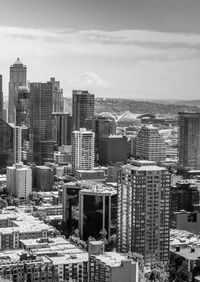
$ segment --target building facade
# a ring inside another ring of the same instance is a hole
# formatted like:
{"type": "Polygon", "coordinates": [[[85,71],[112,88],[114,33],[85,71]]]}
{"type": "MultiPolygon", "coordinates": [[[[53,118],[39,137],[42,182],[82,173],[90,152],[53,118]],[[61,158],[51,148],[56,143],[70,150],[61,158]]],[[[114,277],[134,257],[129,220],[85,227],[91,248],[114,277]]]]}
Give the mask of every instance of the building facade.
{"type": "Polygon", "coordinates": [[[94,168],[94,163],[95,159],[94,154],[94,147],[95,133],[88,131],[84,128],[82,128],[78,131],[73,131],[72,134],[72,169],[75,174],[76,169],[77,170],[90,170],[94,168]]]}
{"type": "Polygon", "coordinates": [[[63,90],[60,87],[60,82],[55,80],[54,76],[52,79],[51,77],[49,82],[52,84],[53,95],[52,110],[54,112],[59,112],[59,113],[63,112],[64,108],[63,94],[63,90]]]}
{"type": "Polygon", "coordinates": [[[57,112],[53,112],[53,139],[58,146],[69,145],[71,145],[71,141],[72,125],[72,117],[70,114],[57,112]]]}
{"type": "Polygon", "coordinates": [[[104,236],[108,238],[116,232],[117,210],[117,191],[113,188],[109,188],[100,183],[99,184],[95,183],[90,189],[86,189],[80,190],[79,195],[79,228],[80,236],[83,240],[87,241],[88,237],[92,236],[96,239],[102,236],[104,236]]]}
{"type": "Polygon", "coordinates": [[[146,161],[136,161],[131,164],[123,166],[118,179],[118,211],[117,234],[117,252],[138,252],[144,256],[145,265],[157,262],[167,262],[169,258],[169,225],[170,221],[169,216],[169,209],[170,201],[169,197],[170,181],[170,175],[165,168],[156,166],[154,162],[146,161]]]}
{"type": "Polygon", "coordinates": [[[16,124],[16,107],[18,96],[18,92],[19,86],[26,86],[27,80],[27,70],[25,65],[23,65],[19,58],[18,58],[16,62],[10,67],[10,72],[9,91],[9,98],[8,117],[8,122],[16,124]]]}
{"type": "Polygon", "coordinates": [[[102,248],[102,241],[91,241],[89,244],[89,277],[88,282],[103,282],[101,281],[109,282],[138,282],[138,264],[132,261],[125,256],[114,252],[104,252],[102,248]]]}
{"type": "Polygon", "coordinates": [[[100,116],[96,116],[86,119],[85,120],[85,128],[94,132],[95,134],[95,158],[98,163],[99,160],[99,138],[104,135],[111,135],[116,133],[116,127],[115,120],[100,116]]]}
{"type": "Polygon", "coordinates": [[[85,125],[85,119],[89,118],[94,117],[94,94],[90,94],[88,91],[74,90],[73,89],[72,98],[72,129],[75,130],[79,130],[79,129],[84,127],[85,125]]]}
{"type": "Polygon", "coordinates": [[[16,105],[16,125],[20,126],[24,125],[26,126],[30,126],[30,93],[28,87],[24,86],[19,86],[18,89],[18,93],[16,105]]]}
{"type": "Polygon", "coordinates": [[[113,165],[118,162],[126,163],[128,156],[128,145],[127,138],[126,136],[118,135],[110,135],[108,136],[101,136],[99,139],[99,161],[100,165],[113,165]]]}
{"type": "Polygon", "coordinates": [[[0,118],[3,119],[3,96],[2,83],[3,83],[2,80],[2,75],[0,75],[0,118]]]}
{"type": "Polygon", "coordinates": [[[32,192],[32,169],[29,167],[28,166],[24,166],[23,163],[18,163],[11,167],[7,167],[7,188],[10,194],[14,195],[19,198],[28,201],[29,194],[32,192]]]}
{"type": "Polygon", "coordinates": [[[200,169],[200,113],[193,113],[179,112],[178,116],[179,126],[179,163],[184,166],[196,169],[200,169]]]}
{"type": "Polygon", "coordinates": [[[43,164],[46,161],[53,160],[53,143],[54,145],[52,134],[52,100],[53,96],[52,87],[52,83],[49,82],[45,83],[30,83],[30,138],[30,142],[32,147],[33,161],[34,162],[39,165],[43,164]]]}
{"type": "Polygon", "coordinates": [[[15,164],[21,162],[22,158],[22,128],[20,126],[16,126],[13,124],[8,124],[11,126],[13,133],[13,163],[15,164]]]}
{"type": "Polygon", "coordinates": [[[140,157],[139,158],[157,162],[166,160],[166,146],[164,141],[157,128],[150,125],[148,126],[143,126],[139,131],[136,138],[136,157],[140,157]]]}

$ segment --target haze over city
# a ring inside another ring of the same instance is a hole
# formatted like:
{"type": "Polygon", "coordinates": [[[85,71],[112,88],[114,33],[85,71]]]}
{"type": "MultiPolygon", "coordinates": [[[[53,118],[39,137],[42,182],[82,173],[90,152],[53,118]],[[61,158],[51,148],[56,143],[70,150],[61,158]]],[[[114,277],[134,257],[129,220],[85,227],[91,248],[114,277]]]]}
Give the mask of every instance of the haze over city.
{"type": "Polygon", "coordinates": [[[1,43],[0,47],[1,57],[0,71],[4,78],[4,98],[8,93],[9,66],[19,57],[28,69],[28,79],[32,81],[45,81],[54,76],[61,81],[61,86],[64,90],[64,95],[70,97],[72,88],[83,88],[94,92],[96,96],[111,97],[161,99],[199,99],[200,53],[200,1],[174,0],[163,1],[157,0],[93,1],[87,0],[71,1],[61,0],[57,1],[49,0],[22,1],[9,0],[0,2],[3,8],[0,12],[0,37],[1,43]]]}

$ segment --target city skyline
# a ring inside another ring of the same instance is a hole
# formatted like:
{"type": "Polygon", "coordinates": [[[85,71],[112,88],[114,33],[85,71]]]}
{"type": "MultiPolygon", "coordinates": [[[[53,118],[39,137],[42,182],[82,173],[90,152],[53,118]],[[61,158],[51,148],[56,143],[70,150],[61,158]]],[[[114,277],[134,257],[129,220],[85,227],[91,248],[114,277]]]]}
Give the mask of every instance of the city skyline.
{"type": "Polygon", "coordinates": [[[18,56],[27,67],[27,76],[30,81],[46,81],[51,77],[55,77],[59,80],[64,91],[64,96],[70,97],[73,89],[87,90],[99,96],[107,97],[177,99],[198,99],[200,67],[200,27],[199,23],[200,1],[193,1],[179,0],[162,2],[157,0],[145,1],[95,1],[85,0],[84,4],[80,0],[71,2],[60,0],[59,3],[52,0],[48,1],[21,1],[20,5],[15,1],[3,1],[3,8],[0,12],[0,38],[3,43],[0,47],[1,57],[0,72],[3,76],[3,82],[4,98],[8,98],[8,90],[9,68],[18,56]]]}

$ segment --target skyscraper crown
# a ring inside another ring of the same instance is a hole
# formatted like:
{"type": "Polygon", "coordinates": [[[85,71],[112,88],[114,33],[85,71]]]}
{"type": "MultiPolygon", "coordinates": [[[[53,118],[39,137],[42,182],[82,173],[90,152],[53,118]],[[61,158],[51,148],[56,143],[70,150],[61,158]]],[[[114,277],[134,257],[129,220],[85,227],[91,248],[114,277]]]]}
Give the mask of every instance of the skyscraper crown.
{"type": "Polygon", "coordinates": [[[17,61],[13,64],[16,65],[23,65],[19,58],[17,58],[17,61]]]}

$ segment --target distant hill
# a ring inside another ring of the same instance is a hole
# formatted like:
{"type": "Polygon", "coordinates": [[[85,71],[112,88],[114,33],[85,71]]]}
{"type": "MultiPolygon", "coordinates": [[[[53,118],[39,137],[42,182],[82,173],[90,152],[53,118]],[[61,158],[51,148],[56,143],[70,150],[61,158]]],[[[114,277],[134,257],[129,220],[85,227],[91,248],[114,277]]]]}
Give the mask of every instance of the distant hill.
{"type": "MultiPolygon", "coordinates": [[[[185,111],[192,112],[200,112],[200,100],[194,101],[187,101],[165,100],[137,100],[123,99],[115,98],[117,99],[109,98],[95,98],[95,111],[97,114],[103,112],[108,112],[116,114],[120,114],[124,112],[129,111],[132,113],[147,113],[156,115],[157,114],[161,115],[174,116],[179,112],[185,111]]],[[[65,112],[71,112],[72,103],[71,98],[65,98],[65,112]]]]}

